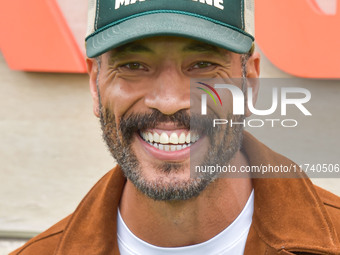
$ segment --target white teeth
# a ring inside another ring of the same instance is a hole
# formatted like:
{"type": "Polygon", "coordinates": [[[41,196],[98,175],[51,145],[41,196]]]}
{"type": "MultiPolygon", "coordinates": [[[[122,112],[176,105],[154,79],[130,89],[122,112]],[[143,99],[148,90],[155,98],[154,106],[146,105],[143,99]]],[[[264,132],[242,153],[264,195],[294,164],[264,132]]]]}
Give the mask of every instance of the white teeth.
{"type": "Polygon", "coordinates": [[[191,146],[191,144],[177,145],[166,145],[155,143],[149,143],[149,144],[158,149],[164,151],[169,151],[173,152],[175,151],[179,151],[191,146]]]}
{"type": "Polygon", "coordinates": [[[151,145],[160,150],[169,151],[176,151],[184,149],[188,147],[192,144],[199,140],[199,135],[196,133],[187,133],[187,136],[183,131],[178,137],[178,133],[172,132],[169,138],[168,133],[164,132],[160,135],[156,132],[141,132],[141,137],[151,145]]]}
{"type": "Polygon", "coordinates": [[[186,141],[186,136],[184,132],[182,132],[179,137],[178,142],[180,144],[184,144],[186,141]]]}
{"type": "Polygon", "coordinates": [[[179,139],[176,133],[173,133],[170,135],[169,142],[173,144],[178,144],[179,140],[179,139]]]}
{"type": "Polygon", "coordinates": [[[148,132],[148,140],[152,143],[154,141],[154,137],[151,132],[148,132]]]}
{"type": "Polygon", "coordinates": [[[188,133],[186,137],[186,143],[188,143],[188,145],[191,141],[190,137],[190,133],[188,133]]]}
{"type": "Polygon", "coordinates": [[[153,136],[154,142],[159,143],[160,141],[160,137],[158,133],[154,132],[153,136]]]}
{"type": "Polygon", "coordinates": [[[164,132],[163,132],[160,137],[160,143],[163,144],[168,144],[169,143],[169,139],[168,135],[164,132]]]}

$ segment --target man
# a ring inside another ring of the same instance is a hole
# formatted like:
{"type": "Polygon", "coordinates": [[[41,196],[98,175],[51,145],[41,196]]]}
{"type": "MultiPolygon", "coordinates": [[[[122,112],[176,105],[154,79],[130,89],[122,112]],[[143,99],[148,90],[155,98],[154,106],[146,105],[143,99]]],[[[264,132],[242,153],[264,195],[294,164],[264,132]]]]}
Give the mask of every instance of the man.
{"type": "MultiPolygon", "coordinates": [[[[118,165],[101,179],[86,196],[74,213],[11,254],[148,254],[340,254],[340,198],[312,185],[308,178],[278,179],[221,178],[217,175],[205,174],[190,177],[190,165],[194,162],[205,164],[218,162],[238,169],[242,166],[266,164],[277,165],[291,165],[291,161],[275,153],[239,128],[222,128],[213,133],[205,129],[210,118],[203,118],[190,109],[194,101],[190,93],[190,80],[194,78],[218,78],[224,80],[259,77],[259,54],[253,52],[253,3],[249,1],[231,0],[198,1],[183,0],[171,1],[167,0],[125,1],[98,0],[89,2],[89,35],[87,39],[87,62],[95,115],[100,118],[104,138],[118,165]]],[[[232,116],[231,99],[225,94],[222,101],[226,104],[225,111],[219,112],[209,105],[209,113],[237,121],[244,118],[232,116]]],[[[257,83],[248,82],[235,85],[244,90],[245,85],[253,87],[253,101],[255,102],[258,87],[257,83]]],[[[245,116],[251,115],[246,109],[245,116]]],[[[305,177],[302,173],[295,177],[305,177]]]]}

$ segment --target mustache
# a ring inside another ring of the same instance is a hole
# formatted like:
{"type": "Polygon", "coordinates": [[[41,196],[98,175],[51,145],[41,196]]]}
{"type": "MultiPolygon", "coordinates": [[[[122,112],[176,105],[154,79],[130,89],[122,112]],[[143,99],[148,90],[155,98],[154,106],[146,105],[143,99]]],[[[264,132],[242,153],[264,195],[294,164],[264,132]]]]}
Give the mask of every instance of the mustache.
{"type": "Polygon", "coordinates": [[[166,115],[155,109],[152,109],[150,113],[145,113],[131,114],[127,116],[123,116],[120,120],[119,128],[121,131],[125,130],[133,132],[138,130],[142,130],[151,129],[162,123],[167,123],[171,122],[177,126],[181,126],[188,129],[190,128],[190,115],[184,110],[179,111],[171,115],[166,115]]]}
{"type": "Polygon", "coordinates": [[[130,140],[133,134],[138,131],[156,128],[159,125],[165,123],[171,123],[176,126],[190,130],[195,131],[200,134],[211,135],[218,130],[216,128],[214,129],[212,124],[215,116],[209,115],[203,116],[198,114],[190,113],[186,110],[181,110],[171,115],[166,115],[155,109],[152,109],[151,112],[147,113],[130,114],[130,115],[121,117],[118,129],[119,129],[125,139],[130,140]]]}

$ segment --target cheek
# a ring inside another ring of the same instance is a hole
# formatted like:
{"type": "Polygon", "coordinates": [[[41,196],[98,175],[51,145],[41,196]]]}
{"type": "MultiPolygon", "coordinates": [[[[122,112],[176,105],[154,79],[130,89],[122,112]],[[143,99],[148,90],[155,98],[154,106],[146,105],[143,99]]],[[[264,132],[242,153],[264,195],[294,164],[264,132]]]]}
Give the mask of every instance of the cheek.
{"type": "Polygon", "coordinates": [[[118,81],[107,82],[101,91],[102,101],[103,106],[110,109],[116,116],[117,120],[118,119],[125,114],[129,112],[137,112],[141,107],[141,103],[144,97],[147,92],[146,90],[146,86],[142,86],[142,84],[135,82],[126,81],[122,79],[118,81]]]}
{"type": "MultiPolygon", "coordinates": [[[[222,69],[218,70],[218,76],[215,83],[217,82],[218,83],[232,85],[240,92],[241,92],[243,96],[242,88],[243,86],[242,70],[240,61],[231,66],[230,69],[222,69]]],[[[216,89],[221,98],[221,100],[223,105],[222,107],[219,103],[216,108],[216,112],[217,112],[219,116],[223,118],[227,118],[228,115],[233,113],[233,107],[234,99],[232,94],[230,90],[225,88],[226,89],[216,89]]],[[[233,61],[234,64],[237,61],[233,61]]],[[[244,104],[243,102],[242,106],[242,108],[244,104]]],[[[235,105],[238,106],[239,104],[235,105]]]]}
{"type": "Polygon", "coordinates": [[[227,119],[227,116],[232,113],[233,107],[233,100],[231,92],[227,89],[219,89],[217,90],[221,98],[222,103],[222,107],[220,104],[218,104],[217,111],[218,116],[224,119],[227,119]]]}

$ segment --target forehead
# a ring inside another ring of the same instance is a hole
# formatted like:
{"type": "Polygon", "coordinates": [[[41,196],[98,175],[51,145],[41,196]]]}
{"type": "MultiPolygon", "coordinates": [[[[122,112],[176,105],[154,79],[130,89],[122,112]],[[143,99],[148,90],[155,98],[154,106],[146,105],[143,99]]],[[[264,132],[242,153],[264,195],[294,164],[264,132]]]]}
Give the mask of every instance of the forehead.
{"type": "Polygon", "coordinates": [[[118,55],[122,55],[130,53],[138,53],[155,54],[163,52],[169,53],[169,51],[173,52],[184,53],[210,53],[224,56],[233,53],[227,50],[204,42],[188,38],[171,36],[158,36],[135,41],[121,46],[114,49],[108,52],[109,56],[114,57],[118,55]]]}

